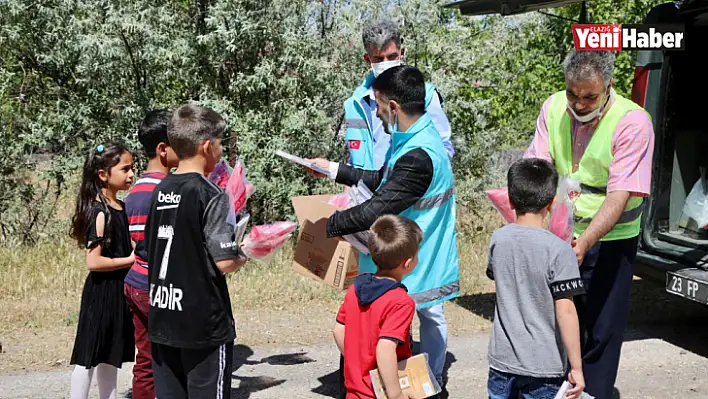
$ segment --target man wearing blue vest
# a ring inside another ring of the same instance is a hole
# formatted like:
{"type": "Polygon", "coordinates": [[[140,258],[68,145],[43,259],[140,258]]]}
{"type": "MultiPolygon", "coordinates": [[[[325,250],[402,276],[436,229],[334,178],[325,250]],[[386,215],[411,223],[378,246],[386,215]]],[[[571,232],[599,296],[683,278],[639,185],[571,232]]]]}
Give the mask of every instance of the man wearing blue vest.
{"type": "MultiPolygon", "coordinates": [[[[370,21],[363,29],[362,36],[365,53],[363,57],[372,70],[350,98],[344,102],[346,130],[345,139],[349,154],[347,165],[366,170],[379,170],[383,165],[392,138],[387,134],[380,118],[377,117],[377,108],[372,84],[375,78],[387,69],[401,64],[405,49],[401,47],[401,39],[399,27],[390,20],[370,21]]],[[[450,139],[451,131],[449,122],[442,109],[443,99],[437,88],[429,83],[425,83],[425,109],[442,138],[447,155],[451,160],[455,152],[450,139]]]]}
{"type": "MultiPolygon", "coordinates": [[[[378,115],[391,139],[391,145],[382,168],[376,171],[353,167],[320,159],[312,160],[329,172],[329,178],[351,187],[361,180],[374,192],[373,197],[362,204],[334,214],[328,221],[327,232],[330,237],[338,237],[368,230],[380,215],[395,214],[414,220],[424,232],[417,268],[402,281],[416,304],[420,325],[420,352],[428,354],[431,368],[438,382],[443,386],[443,373],[447,350],[447,325],[443,310],[443,302],[459,296],[459,272],[457,247],[455,187],[451,165],[442,140],[429,113],[425,109],[425,84],[423,74],[412,66],[396,66],[385,71],[373,81],[378,115]]],[[[369,256],[360,258],[360,273],[377,271],[369,256]]]]}
{"type": "MultiPolygon", "coordinates": [[[[402,46],[402,39],[398,25],[387,19],[369,21],[363,28],[362,37],[365,52],[363,57],[371,71],[344,104],[346,129],[345,138],[349,156],[346,165],[365,170],[378,171],[383,167],[391,141],[391,137],[378,115],[376,100],[372,84],[375,78],[388,69],[401,65],[405,50],[402,46]]],[[[425,112],[431,119],[442,140],[447,156],[451,160],[455,152],[452,144],[450,123],[442,109],[443,97],[435,86],[425,82],[425,112]]],[[[366,263],[373,268],[370,257],[362,255],[359,263],[366,263]]],[[[344,378],[340,372],[340,380],[344,378]]]]}

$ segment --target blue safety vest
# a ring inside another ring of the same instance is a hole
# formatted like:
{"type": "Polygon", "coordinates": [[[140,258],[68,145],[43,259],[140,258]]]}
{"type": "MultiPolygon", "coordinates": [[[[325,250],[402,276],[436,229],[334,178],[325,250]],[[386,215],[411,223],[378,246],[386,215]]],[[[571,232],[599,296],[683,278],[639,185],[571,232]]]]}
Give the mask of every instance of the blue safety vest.
{"type": "MultiPolygon", "coordinates": [[[[380,165],[376,165],[373,135],[373,131],[372,127],[369,123],[364,107],[361,101],[368,93],[375,78],[371,72],[350,98],[346,100],[344,104],[346,129],[345,134],[345,140],[347,143],[351,165],[354,167],[366,170],[376,170],[380,169],[380,165]]],[[[438,94],[441,106],[443,105],[443,98],[436,86],[429,83],[425,83],[426,91],[425,104],[426,110],[433,99],[433,95],[438,94]]]]}
{"type": "MultiPolygon", "coordinates": [[[[386,163],[382,185],[386,182],[388,175],[399,158],[414,149],[424,149],[432,159],[434,170],[432,182],[425,195],[412,206],[399,214],[416,222],[423,231],[424,236],[419,255],[419,264],[412,273],[404,277],[402,282],[408,289],[408,293],[415,301],[418,308],[422,308],[436,305],[459,295],[459,266],[457,246],[456,217],[456,199],[453,172],[442,141],[430,117],[426,113],[404,133],[400,132],[392,134],[392,143],[386,163]]],[[[360,254],[359,263],[359,273],[376,272],[376,267],[369,255],[360,254]]]]}

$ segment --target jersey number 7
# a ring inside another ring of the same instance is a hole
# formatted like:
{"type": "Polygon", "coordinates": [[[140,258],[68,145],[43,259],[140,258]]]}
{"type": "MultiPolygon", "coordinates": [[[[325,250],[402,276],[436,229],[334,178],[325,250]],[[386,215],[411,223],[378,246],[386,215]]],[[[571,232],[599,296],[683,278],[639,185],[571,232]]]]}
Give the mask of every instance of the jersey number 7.
{"type": "Polygon", "coordinates": [[[158,232],[158,239],[166,239],[167,241],[162,258],[160,266],[158,278],[161,280],[165,280],[169,263],[169,259],[174,233],[172,226],[160,226],[158,232]]]}

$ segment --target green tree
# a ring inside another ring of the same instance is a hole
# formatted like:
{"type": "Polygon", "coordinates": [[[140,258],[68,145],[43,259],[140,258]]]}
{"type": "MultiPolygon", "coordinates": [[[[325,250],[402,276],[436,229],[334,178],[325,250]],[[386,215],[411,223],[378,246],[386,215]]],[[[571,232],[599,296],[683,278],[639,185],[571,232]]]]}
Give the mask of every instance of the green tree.
{"type": "MultiPolygon", "coordinates": [[[[290,197],[339,190],[334,185],[307,177],[303,171],[272,156],[276,148],[305,156],[321,156],[343,161],[346,152],[340,135],[343,116],[342,104],[369,71],[362,58],[361,27],[365,19],[389,15],[402,25],[407,63],[418,66],[443,94],[457,152],[454,163],[461,203],[473,206],[489,181],[488,160],[499,148],[524,144],[531,136],[542,100],[564,86],[560,62],[571,46],[570,21],[534,13],[511,17],[468,18],[443,7],[449,0],[212,0],[188,1],[54,0],[46,2],[7,0],[0,2],[0,134],[0,223],[4,240],[30,241],[42,237],[43,224],[55,210],[51,205],[67,179],[80,169],[85,149],[108,140],[122,140],[137,149],[136,128],[145,111],[152,108],[174,108],[191,100],[214,108],[228,119],[229,160],[243,159],[256,192],[249,205],[256,223],[292,217],[290,197]],[[35,173],[43,153],[53,160],[40,176],[35,173]]],[[[587,3],[591,22],[640,22],[650,6],[658,2],[601,0],[587,3]]],[[[618,57],[616,84],[621,94],[629,94],[634,61],[631,52],[618,57]]],[[[578,18],[578,5],[550,11],[562,17],[578,18]]]]}

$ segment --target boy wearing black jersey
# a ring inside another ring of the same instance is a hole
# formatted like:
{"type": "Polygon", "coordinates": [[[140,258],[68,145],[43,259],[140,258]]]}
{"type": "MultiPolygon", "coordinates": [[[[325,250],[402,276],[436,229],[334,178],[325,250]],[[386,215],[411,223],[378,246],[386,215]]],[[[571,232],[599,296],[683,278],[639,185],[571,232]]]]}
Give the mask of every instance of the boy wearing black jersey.
{"type": "Polygon", "coordinates": [[[156,398],[229,398],[231,389],[231,370],[235,329],[229,294],[224,274],[238,270],[247,261],[234,239],[234,227],[226,221],[230,211],[228,195],[204,177],[212,171],[222,155],[221,142],[226,126],[224,119],[213,110],[189,104],[175,111],[168,126],[168,139],[179,160],[179,166],[175,172],[167,176],[155,189],[145,231],[149,269],[149,301],[148,330],[152,348],[156,398]]]}

